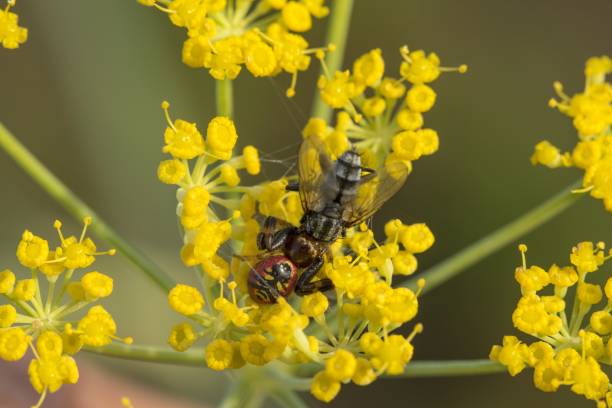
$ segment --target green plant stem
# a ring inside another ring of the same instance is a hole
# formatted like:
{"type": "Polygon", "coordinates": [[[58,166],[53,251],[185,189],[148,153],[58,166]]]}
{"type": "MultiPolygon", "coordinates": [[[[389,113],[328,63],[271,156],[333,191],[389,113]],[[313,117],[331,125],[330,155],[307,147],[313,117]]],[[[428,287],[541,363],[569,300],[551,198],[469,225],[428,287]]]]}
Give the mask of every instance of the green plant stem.
{"type": "Polygon", "coordinates": [[[216,80],[215,82],[216,86],[215,90],[216,102],[216,107],[217,115],[226,117],[233,118],[233,85],[232,80],[228,79],[222,80],[216,80]]]}
{"type": "MultiPolygon", "coordinates": [[[[336,71],[341,69],[345,50],[346,41],[348,34],[354,0],[334,0],[331,6],[331,15],[329,18],[328,29],[326,38],[327,44],[335,44],[336,50],[327,54],[325,61],[328,69],[332,74],[336,71]]],[[[313,103],[312,110],[312,116],[321,118],[327,121],[330,120],[332,109],[322,101],[318,93],[316,93],[313,103]]],[[[323,69],[320,74],[324,74],[323,69]]]]}
{"type": "Polygon", "coordinates": [[[558,194],[536,207],[514,220],[479,240],[433,267],[415,277],[400,284],[402,286],[416,289],[418,279],[424,278],[426,283],[422,293],[431,291],[456,275],[537,227],[553,218],[578,201],[584,194],[571,192],[580,187],[580,181],[576,181],[558,194]]]}
{"type": "Polygon", "coordinates": [[[79,198],[38,160],[4,125],[0,122],[0,145],[16,162],[30,176],[55,200],[69,213],[75,218],[81,220],[86,216],[91,216],[94,221],[90,228],[95,234],[112,245],[130,261],[141,270],[165,292],[169,291],[174,285],[173,279],[166,274],[163,270],[144,254],[129,244],[114,231],[108,224],[79,198]]]}
{"type": "Polygon", "coordinates": [[[276,392],[271,393],[271,398],[277,402],[281,407],[286,408],[308,408],[308,405],[298,396],[296,392],[287,389],[283,389],[279,388],[276,392]]]}
{"type": "MultiPolygon", "coordinates": [[[[107,356],[130,360],[168,364],[196,366],[205,366],[204,353],[199,348],[182,352],[174,351],[166,348],[151,346],[112,344],[101,348],[86,348],[87,351],[107,356]]],[[[502,372],[505,368],[492,360],[470,360],[428,361],[414,361],[409,364],[405,372],[399,377],[431,377],[481,375],[502,372]]],[[[285,373],[281,373],[271,367],[265,374],[265,377],[272,379],[292,390],[308,390],[311,378],[288,377],[285,373]]],[[[397,378],[397,376],[389,376],[389,378],[397,378]]]]}
{"type": "Polygon", "coordinates": [[[430,377],[449,377],[464,376],[483,375],[499,373],[506,371],[504,366],[496,362],[486,359],[473,359],[475,360],[415,361],[408,364],[404,373],[399,376],[385,376],[390,379],[395,378],[430,377]]]}

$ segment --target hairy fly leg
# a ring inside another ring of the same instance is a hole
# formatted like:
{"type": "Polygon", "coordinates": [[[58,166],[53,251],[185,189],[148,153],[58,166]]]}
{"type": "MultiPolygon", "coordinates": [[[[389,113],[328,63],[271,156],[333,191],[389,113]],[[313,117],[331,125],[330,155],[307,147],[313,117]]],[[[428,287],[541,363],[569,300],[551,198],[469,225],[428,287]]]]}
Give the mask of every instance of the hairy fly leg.
{"type": "Polygon", "coordinates": [[[323,265],[324,261],[323,256],[319,256],[305,269],[299,278],[295,288],[295,293],[300,296],[306,295],[321,291],[333,290],[334,286],[330,279],[326,278],[315,281],[312,280],[323,265]]]}
{"type": "Polygon", "coordinates": [[[377,171],[374,169],[369,168],[365,167],[361,167],[362,172],[366,173],[362,174],[360,180],[360,184],[364,184],[364,183],[368,182],[377,176],[377,171]]]}
{"type": "Polygon", "coordinates": [[[285,188],[286,191],[290,191],[299,192],[299,181],[292,181],[294,182],[289,182],[285,188]]]}
{"type": "Polygon", "coordinates": [[[289,234],[294,231],[295,227],[288,227],[275,231],[276,227],[278,223],[278,219],[274,217],[267,217],[264,222],[263,231],[257,234],[257,245],[260,250],[274,251],[283,246],[289,234]]]}

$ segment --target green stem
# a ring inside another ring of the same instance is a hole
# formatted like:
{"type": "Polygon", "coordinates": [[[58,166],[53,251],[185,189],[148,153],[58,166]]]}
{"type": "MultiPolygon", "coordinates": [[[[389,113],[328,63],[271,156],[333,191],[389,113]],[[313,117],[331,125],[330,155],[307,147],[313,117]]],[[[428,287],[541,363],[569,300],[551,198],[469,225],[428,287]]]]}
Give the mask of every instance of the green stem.
{"type": "Polygon", "coordinates": [[[127,345],[114,343],[100,348],[89,347],[85,347],[86,351],[127,360],[132,360],[165,364],[196,366],[206,366],[204,355],[201,349],[195,349],[182,352],[178,352],[166,347],[139,345],[127,345]]]}
{"type": "Polygon", "coordinates": [[[169,291],[174,285],[173,280],[150,259],[145,255],[129,244],[122,238],[98,215],[79,198],[53,174],[0,122],[0,145],[16,162],[30,176],[55,200],[59,203],[75,218],[80,220],[87,216],[91,216],[95,221],[90,227],[93,232],[101,238],[107,241],[113,246],[157,284],[165,292],[169,291]]]}
{"type": "Polygon", "coordinates": [[[308,408],[308,405],[300,398],[296,392],[289,389],[284,389],[280,388],[270,394],[270,397],[278,403],[280,407],[289,408],[308,408]]]}
{"type": "MultiPolygon", "coordinates": [[[[350,25],[351,16],[354,0],[335,0],[331,5],[331,15],[329,18],[328,28],[326,40],[328,44],[335,44],[336,50],[327,54],[325,62],[332,76],[335,71],[340,70],[342,66],[346,42],[350,25]]],[[[332,109],[322,101],[318,93],[316,93],[313,104],[311,116],[321,118],[328,121],[330,120],[332,109]]],[[[324,74],[323,69],[320,74],[324,74]]]]}
{"type": "MultiPolygon", "coordinates": [[[[164,347],[133,345],[112,344],[101,348],[86,347],[86,350],[95,353],[123,359],[166,364],[197,366],[205,366],[204,354],[200,348],[181,352],[174,351],[164,347]]],[[[501,372],[505,369],[502,365],[492,361],[475,359],[470,360],[430,361],[414,361],[407,365],[406,372],[399,377],[433,377],[475,375],[491,374],[501,372]]],[[[294,390],[309,390],[311,378],[305,378],[289,377],[275,369],[266,370],[264,377],[277,380],[288,388],[294,390]]],[[[398,378],[398,376],[389,376],[386,378],[398,378]]]]}
{"type": "Polygon", "coordinates": [[[387,376],[384,378],[402,378],[425,377],[449,377],[462,376],[483,375],[499,373],[506,371],[505,367],[497,362],[486,359],[476,359],[474,360],[458,360],[436,361],[415,361],[408,364],[404,373],[399,376],[387,376]]]}
{"type": "Polygon", "coordinates": [[[424,278],[426,283],[422,293],[430,291],[486,257],[551,219],[578,201],[583,195],[571,192],[580,186],[580,181],[577,181],[553,197],[514,220],[479,240],[416,277],[401,283],[401,286],[417,289],[417,279],[424,278]]]}
{"type": "Polygon", "coordinates": [[[232,80],[228,79],[214,81],[216,84],[215,94],[216,96],[216,105],[217,115],[226,117],[233,118],[233,85],[232,80]]]}

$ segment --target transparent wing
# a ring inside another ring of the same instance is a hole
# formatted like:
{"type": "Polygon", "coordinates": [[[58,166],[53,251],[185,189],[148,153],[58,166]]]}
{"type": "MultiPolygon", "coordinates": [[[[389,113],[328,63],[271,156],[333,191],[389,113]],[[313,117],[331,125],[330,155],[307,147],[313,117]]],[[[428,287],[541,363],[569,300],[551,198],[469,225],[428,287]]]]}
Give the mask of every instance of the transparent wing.
{"type": "Polygon", "coordinates": [[[318,137],[312,136],[304,139],[300,146],[298,157],[299,185],[299,191],[302,204],[304,211],[321,211],[326,201],[330,201],[325,196],[326,192],[333,193],[334,186],[329,183],[335,183],[335,177],[333,173],[333,161],[328,153],[326,146],[318,137]]]}
{"type": "MultiPolygon", "coordinates": [[[[343,218],[348,226],[354,226],[368,219],[405,184],[407,177],[410,172],[410,164],[406,162],[389,157],[384,164],[377,169],[375,175],[363,182],[358,189],[356,197],[353,201],[345,206],[343,213],[343,218]]],[[[361,176],[368,178],[367,173],[361,176]]]]}

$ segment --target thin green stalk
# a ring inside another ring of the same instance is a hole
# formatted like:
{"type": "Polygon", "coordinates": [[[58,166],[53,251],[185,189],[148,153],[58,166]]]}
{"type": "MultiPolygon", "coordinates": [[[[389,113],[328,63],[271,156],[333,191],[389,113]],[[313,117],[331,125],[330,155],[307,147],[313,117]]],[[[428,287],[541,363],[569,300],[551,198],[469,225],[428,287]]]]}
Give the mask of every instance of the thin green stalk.
{"type": "Polygon", "coordinates": [[[483,375],[499,373],[506,371],[504,366],[496,362],[486,359],[477,359],[473,360],[421,361],[415,361],[408,364],[404,373],[399,376],[387,376],[384,378],[401,378],[424,377],[447,377],[464,376],[483,375]]]}
{"type": "Polygon", "coordinates": [[[417,289],[417,279],[424,278],[426,283],[422,293],[431,291],[456,275],[537,227],[553,218],[578,201],[585,194],[573,193],[571,192],[580,186],[580,181],[576,181],[558,194],[536,207],[514,220],[479,240],[433,267],[415,277],[400,284],[402,286],[417,289]]]}
{"type": "Polygon", "coordinates": [[[308,405],[300,398],[296,392],[288,389],[279,388],[274,392],[270,394],[270,397],[277,402],[280,407],[287,408],[308,408],[308,405]]]}
{"type": "MultiPolygon", "coordinates": [[[[183,352],[177,352],[165,347],[133,345],[112,344],[101,348],[86,347],[86,350],[95,353],[123,359],[166,364],[197,366],[205,366],[204,354],[200,348],[183,352]]],[[[399,377],[433,377],[473,375],[481,375],[502,372],[504,367],[493,361],[481,359],[469,360],[431,361],[413,361],[407,367],[405,373],[399,377]]],[[[265,372],[264,377],[276,380],[290,389],[297,390],[305,390],[309,389],[311,378],[305,378],[289,377],[275,369],[271,368],[265,372]]],[[[397,378],[397,376],[389,376],[389,378],[397,378]]]]}
{"type": "MultiPolygon", "coordinates": [[[[325,62],[328,68],[331,73],[341,69],[345,50],[346,41],[348,34],[354,0],[335,0],[331,5],[331,14],[329,18],[328,28],[326,40],[327,44],[335,44],[336,50],[327,54],[325,62]]],[[[312,108],[312,116],[321,118],[327,121],[331,118],[331,108],[322,101],[318,93],[315,96],[312,108]]],[[[320,74],[324,74],[323,69],[320,74]]]]}
{"type": "Polygon", "coordinates": [[[216,107],[217,115],[226,117],[233,118],[233,84],[232,80],[228,79],[222,80],[215,80],[216,87],[215,91],[216,99],[216,107]]]}
{"type": "Polygon", "coordinates": [[[100,348],[88,347],[84,348],[89,352],[122,359],[165,364],[196,366],[206,366],[204,355],[201,349],[195,349],[182,352],[175,351],[167,347],[140,345],[127,345],[114,343],[100,348]]]}
{"type": "Polygon", "coordinates": [[[167,275],[163,270],[144,254],[129,244],[122,238],[98,215],[79,198],[38,160],[4,125],[0,122],[0,145],[16,162],[30,176],[55,200],[69,213],[75,218],[81,220],[86,216],[91,216],[94,220],[90,228],[95,234],[112,245],[159,286],[165,292],[169,291],[174,285],[173,279],[167,275]]]}

